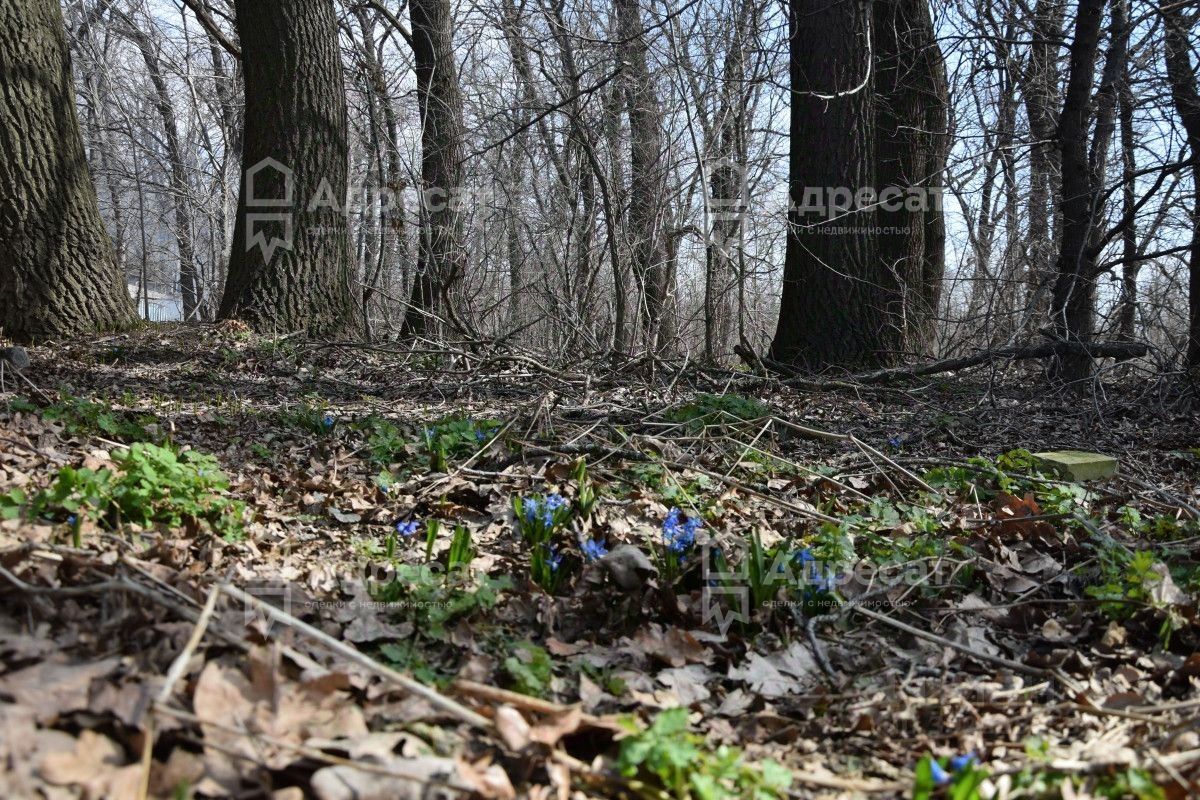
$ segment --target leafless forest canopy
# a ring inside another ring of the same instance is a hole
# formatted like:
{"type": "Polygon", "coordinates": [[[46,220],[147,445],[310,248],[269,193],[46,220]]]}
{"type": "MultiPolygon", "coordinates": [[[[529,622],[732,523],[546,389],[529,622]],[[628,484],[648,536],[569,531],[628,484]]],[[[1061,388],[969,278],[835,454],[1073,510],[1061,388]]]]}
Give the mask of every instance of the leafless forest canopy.
{"type": "MultiPolygon", "coordinates": [[[[732,365],[735,345],[766,354],[777,333],[788,251],[789,146],[824,164],[875,158],[867,172],[830,169],[818,181],[792,174],[795,203],[825,208],[814,225],[792,217],[796,249],[809,254],[833,239],[818,268],[878,285],[869,265],[836,254],[843,242],[860,243],[868,226],[913,225],[914,215],[874,213],[882,203],[845,202],[836,192],[937,187],[922,199],[944,210],[944,272],[907,272],[906,257],[873,256],[900,283],[889,300],[833,286],[821,305],[862,301],[870,310],[821,319],[828,333],[857,325],[916,330],[866,345],[882,357],[783,357],[815,365],[885,363],[1060,339],[1142,341],[1159,368],[1180,364],[1188,343],[1189,252],[1195,229],[1194,151],[1184,121],[1195,96],[1195,6],[1188,3],[933,0],[859,5],[794,2],[789,6],[764,0],[618,1],[494,0],[452,4],[438,14],[450,48],[422,54],[416,11],[394,0],[334,3],[348,129],[346,190],[327,193],[348,220],[349,274],[355,332],[389,340],[413,333],[433,337],[496,338],[540,353],[654,351],[732,365]],[[924,117],[945,163],[884,174],[890,151],[915,146],[901,89],[930,93],[944,80],[945,112],[924,117]],[[452,118],[451,223],[439,221],[421,141],[442,112],[452,118]],[[416,62],[451,55],[451,64],[432,73],[456,86],[434,85],[425,114],[416,62]],[[1087,262],[1066,298],[1056,288],[1070,259],[1087,262]],[[1062,137],[1068,128],[1084,162],[1074,163],[1062,137]],[[873,141],[869,152],[852,153],[837,144],[873,141]],[[892,137],[879,130],[881,116],[895,120],[892,137]],[[814,92],[795,86],[797,64],[814,92]],[[860,128],[850,117],[875,114],[860,128]]],[[[85,154],[120,268],[143,317],[211,320],[220,312],[235,234],[247,114],[242,53],[263,43],[240,43],[233,4],[224,0],[67,0],[63,6],[85,154]]],[[[795,280],[799,294],[819,295],[801,270],[795,280]]],[[[785,300],[785,316],[812,313],[785,300]]]]}

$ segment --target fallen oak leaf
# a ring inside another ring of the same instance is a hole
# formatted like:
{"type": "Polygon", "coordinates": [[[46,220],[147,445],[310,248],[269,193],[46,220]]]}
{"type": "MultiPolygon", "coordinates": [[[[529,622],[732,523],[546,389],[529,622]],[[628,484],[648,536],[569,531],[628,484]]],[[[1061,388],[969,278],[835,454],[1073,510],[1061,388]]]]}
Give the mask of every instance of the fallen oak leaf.
{"type": "Polygon", "coordinates": [[[458,771],[460,778],[470,785],[478,795],[489,800],[515,800],[516,793],[507,774],[499,765],[492,764],[485,759],[478,762],[471,763],[461,759],[458,763],[458,771]]]}
{"type": "Polygon", "coordinates": [[[646,654],[657,658],[672,667],[681,667],[689,663],[711,664],[715,657],[712,651],[702,645],[690,632],[677,628],[670,628],[664,634],[661,626],[656,623],[641,629],[635,634],[634,643],[646,654]]]}
{"type": "Polygon", "coordinates": [[[477,788],[459,774],[459,763],[451,759],[436,757],[401,758],[393,757],[377,762],[365,761],[362,767],[351,765],[339,765],[322,768],[312,775],[309,786],[318,800],[453,800],[477,788]]]}
{"type": "Polygon", "coordinates": [[[530,726],[517,709],[509,705],[501,705],[496,709],[494,719],[495,727],[506,747],[514,751],[521,751],[530,743],[530,726]]]}
{"type": "Polygon", "coordinates": [[[110,800],[133,800],[138,797],[141,783],[141,767],[137,764],[125,766],[125,755],[122,748],[106,736],[85,729],[81,733],[73,750],[49,753],[44,756],[39,767],[39,776],[49,783],[62,786],[79,786],[83,788],[85,797],[110,800]]]}
{"type": "Polygon", "coordinates": [[[44,724],[50,723],[62,714],[89,708],[90,692],[93,681],[107,676],[115,670],[119,663],[119,658],[111,658],[93,662],[67,663],[63,657],[57,656],[0,678],[0,693],[14,698],[18,704],[34,709],[39,723],[44,724]]]}
{"type": "Polygon", "coordinates": [[[574,733],[585,725],[585,715],[581,708],[575,706],[560,714],[547,716],[530,728],[528,734],[530,740],[552,747],[556,745],[563,737],[574,733]]]}
{"type": "Polygon", "coordinates": [[[1027,540],[1035,539],[1049,542],[1056,538],[1056,530],[1050,522],[1044,519],[1036,519],[1043,514],[1032,493],[1028,493],[1022,498],[1000,491],[992,503],[997,517],[995,531],[1004,538],[1015,538],[1027,540]]]}

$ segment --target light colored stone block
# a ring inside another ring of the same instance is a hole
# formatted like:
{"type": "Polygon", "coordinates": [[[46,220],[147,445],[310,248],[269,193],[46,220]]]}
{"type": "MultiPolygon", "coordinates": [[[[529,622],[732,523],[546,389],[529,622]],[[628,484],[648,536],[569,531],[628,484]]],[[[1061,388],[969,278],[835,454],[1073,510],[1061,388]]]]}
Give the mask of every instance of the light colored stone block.
{"type": "Polygon", "coordinates": [[[1102,479],[1115,475],[1118,465],[1116,458],[1102,454],[1071,450],[1034,453],[1033,455],[1039,465],[1048,470],[1075,481],[1084,481],[1102,479]]]}

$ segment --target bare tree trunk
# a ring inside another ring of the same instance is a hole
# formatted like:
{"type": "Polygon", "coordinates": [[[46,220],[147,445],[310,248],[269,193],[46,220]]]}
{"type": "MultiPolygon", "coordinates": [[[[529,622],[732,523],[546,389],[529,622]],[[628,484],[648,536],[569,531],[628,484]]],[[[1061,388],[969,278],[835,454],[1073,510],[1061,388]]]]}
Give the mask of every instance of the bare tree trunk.
{"type": "MultiPolygon", "coordinates": [[[[605,208],[606,229],[614,286],[613,350],[616,355],[628,352],[631,339],[628,308],[629,286],[629,253],[618,239],[618,233],[624,225],[625,192],[624,167],[620,146],[620,94],[620,85],[614,81],[612,91],[607,94],[604,105],[604,133],[609,152],[609,168],[601,184],[605,208]]],[[[593,152],[593,163],[598,166],[598,159],[593,152]]],[[[597,169],[598,180],[601,172],[597,169]]]]}
{"type": "Polygon", "coordinates": [[[783,287],[778,324],[771,350],[771,359],[816,370],[830,365],[870,366],[890,363],[895,358],[898,339],[888,314],[900,299],[879,290],[889,279],[883,272],[873,231],[877,220],[873,203],[852,212],[843,193],[874,186],[875,146],[869,7],[856,3],[828,3],[823,0],[791,0],[789,25],[791,30],[790,195],[783,287]],[[832,233],[832,227],[855,229],[849,233],[832,233]]]}
{"type": "MultiPolygon", "coordinates": [[[[721,364],[729,357],[733,343],[735,304],[736,259],[742,245],[743,223],[748,204],[748,111],[751,89],[747,54],[758,26],[757,6],[753,0],[742,0],[732,24],[733,39],[725,55],[719,105],[716,118],[711,125],[705,125],[706,142],[712,159],[708,189],[712,216],[705,256],[705,358],[710,363],[721,364]]],[[[702,105],[697,103],[698,113],[703,114],[702,105]]]]}
{"type": "MultiPolygon", "coordinates": [[[[508,262],[509,282],[505,326],[510,331],[515,331],[523,327],[526,317],[525,309],[528,302],[525,272],[526,268],[520,246],[521,207],[518,198],[522,197],[525,177],[524,160],[527,156],[529,116],[538,105],[532,67],[522,34],[521,17],[515,0],[507,0],[504,6],[503,28],[513,62],[518,83],[518,93],[512,107],[513,121],[518,132],[506,157],[503,151],[498,155],[505,161],[505,181],[508,197],[504,226],[506,253],[508,262]]],[[[544,120],[533,123],[538,130],[544,146],[561,184],[567,183],[552,137],[544,120]]]]}
{"type": "Polygon", "coordinates": [[[183,320],[199,321],[203,300],[202,284],[198,274],[192,239],[192,220],[189,205],[190,187],[176,119],[176,114],[160,65],[155,45],[148,34],[138,28],[133,21],[120,12],[113,11],[124,24],[121,32],[135,43],[142,57],[154,90],[154,102],[162,124],[166,153],[170,168],[169,175],[179,269],[179,279],[182,301],[183,320]]]}
{"type": "Polygon", "coordinates": [[[1141,260],[1138,258],[1135,184],[1136,162],[1133,111],[1134,103],[1129,80],[1130,76],[1127,62],[1118,95],[1122,164],[1122,220],[1121,224],[1122,260],[1121,293],[1116,313],[1118,337],[1131,341],[1135,336],[1136,313],[1138,298],[1137,283],[1141,260]]]}
{"type": "Polygon", "coordinates": [[[931,348],[945,265],[942,190],[947,151],[948,92],[943,61],[926,0],[877,0],[873,5],[872,43],[875,63],[876,189],[892,187],[904,190],[904,203],[881,203],[877,211],[877,223],[885,231],[877,236],[878,257],[885,263],[885,288],[893,304],[883,310],[898,329],[898,344],[902,350],[924,353],[931,348]]]}
{"type": "MultiPolygon", "coordinates": [[[[578,230],[569,230],[568,234],[575,242],[576,251],[574,268],[575,288],[573,309],[577,320],[584,319],[590,306],[599,271],[593,264],[592,252],[596,236],[596,215],[601,200],[607,196],[604,176],[596,156],[597,132],[585,124],[580,71],[565,16],[563,0],[554,0],[550,3],[554,36],[559,51],[560,63],[565,79],[565,90],[568,94],[569,135],[562,159],[549,139],[544,125],[539,125],[545,147],[560,175],[560,181],[568,188],[572,210],[576,209],[576,197],[579,201],[578,223],[578,230]],[[578,164],[575,171],[577,178],[573,184],[566,174],[569,164],[578,164]]],[[[569,328],[568,347],[572,347],[583,331],[574,324],[569,328]]]]}
{"type": "Polygon", "coordinates": [[[621,57],[626,66],[623,81],[630,132],[630,183],[627,225],[631,246],[633,271],[640,288],[644,328],[649,348],[655,351],[659,347],[658,335],[665,311],[669,286],[668,261],[663,228],[666,214],[666,164],[661,117],[662,112],[649,68],[646,42],[639,0],[615,0],[621,57]]]}
{"type": "MultiPolygon", "coordinates": [[[[214,85],[220,111],[219,121],[224,143],[224,153],[220,164],[221,202],[219,213],[219,222],[221,227],[223,264],[229,260],[232,254],[232,244],[237,208],[237,186],[231,178],[240,174],[243,135],[242,120],[236,97],[240,74],[240,62],[236,62],[232,71],[226,69],[226,57],[217,41],[210,37],[209,48],[213,71],[214,85]]],[[[218,295],[223,294],[225,271],[219,268],[215,287],[218,295]]]]}
{"type": "Polygon", "coordinates": [[[1190,304],[1187,355],[1187,363],[1195,378],[1200,380],[1200,94],[1197,89],[1196,74],[1188,55],[1190,47],[1184,9],[1175,3],[1169,10],[1165,8],[1167,69],[1174,104],[1187,134],[1193,183],[1193,193],[1191,213],[1192,235],[1190,258],[1189,300],[1190,304]]]}
{"type": "Polygon", "coordinates": [[[120,274],[124,275],[127,255],[126,228],[119,184],[111,161],[115,152],[107,116],[104,111],[106,84],[101,75],[93,75],[83,83],[90,100],[86,105],[87,112],[84,118],[84,127],[91,142],[92,151],[97,167],[97,183],[102,175],[107,192],[112,223],[112,235],[115,263],[120,274]]]}
{"type": "Polygon", "coordinates": [[[363,314],[367,314],[367,308],[380,281],[388,281],[396,271],[396,264],[407,259],[405,219],[403,166],[397,142],[398,123],[376,47],[372,21],[365,7],[357,7],[354,12],[362,33],[362,55],[369,93],[368,106],[372,130],[372,141],[376,151],[376,165],[381,184],[378,199],[378,218],[380,222],[380,240],[376,246],[376,262],[367,266],[372,270],[370,280],[363,282],[363,314]],[[375,117],[377,108],[382,117],[382,126],[375,117]],[[386,156],[386,163],[379,163],[386,156]],[[381,141],[383,153],[379,153],[381,141]]]}
{"type": "Polygon", "coordinates": [[[1014,25],[1009,21],[1003,34],[992,44],[995,62],[1005,66],[997,71],[997,115],[994,133],[985,129],[983,148],[987,155],[977,223],[968,233],[973,246],[974,270],[966,320],[982,320],[982,325],[977,329],[986,347],[1009,341],[1013,327],[1014,299],[1018,289],[1015,269],[1018,262],[1013,247],[1017,231],[1016,169],[1013,154],[1018,106],[1015,88],[1011,79],[1013,64],[1011,42],[1015,37],[1014,25]],[[998,259],[995,253],[996,233],[1002,207],[1005,217],[1005,248],[998,259]],[[1002,192],[996,192],[996,177],[999,176],[1002,192]]]}
{"type": "Polygon", "coordinates": [[[304,330],[313,335],[341,335],[357,331],[356,310],[350,291],[352,261],[345,208],[348,161],[346,108],[336,20],[331,0],[238,0],[236,7],[245,76],[246,107],[241,191],[228,276],[219,317],[243,319],[259,330],[281,332],[304,330]]]}
{"type": "Polygon", "coordinates": [[[110,240],[101,219],[95,189],[88,171],[77,115],[62,13],[57,0],[0,0],[0,95],[6,99],[0,107],[0,239],[0,326],[6,335],[19,340],[72,335],[91,330],[115,328],[132,323],[133,311],[123,277],[115,262],[110,240]]]}
{"type": "Polygon", "coordinates": [[[451,0],[411,0],[409,7],[419,110],[422,128],[421,177],[421,233],[416,274],[401,335],[420,336],[428,332],[429,314],[440,308],[449,314],[448,293],[463,274],[466,266],[466,253],[463,247],[463,223],[460,206],[463,191],[462,170],[464,129],[462,100],[453,46],[451,0]]]}
{"type": "MultiPolygon", "coordinates": [[[[991,295],[996,291],[995,278],[990,265],[995,236],[995,177],[1001,163],[1001,150],[998,142],[1005,137],[1005,126],[1001,122],[994,136],[988,131],[983,139],[984,149],[988,152],[984,169],[978,211],[973,226],[968,220],[968,236],[971,246],[973,265],[969,298],[966,313],[966,319],[973,321],[984,317],[991,295]]],[[[1005,117],[1002,109],[999,117],[1005,117]]]]}
{"type": "MultiPolygon", "coordinates": [[[[1089,241],[1096,218],[1096,201],[1087,141],[1104,0],[1080,0],[1071,52],[1067,89],[1059,124],[1058,140],[1063,178],[1061,206],[1063,221],[1062,241],[1058,259],[1051,311],[1056,337],[1066,341],[1077,341],[1089,339],[1094,328],[1095,302],[1095,257],[1090,255],[1089,241]]],[[[1070,382],[1089,378],[1091,374],[1091,359],[1085,352],[1064,354],[1055,361],[1054,373],[1059,379],[1070,382]]]]}
{"type": "Polygon", "coordinates": [[[1061,225],[1060,208],[1054,204],[1061,192],[1061,166],[1056,142],[1057,136],[1059,89],[1058,51],[1063,34],[1064,3],[1053,0],[1037,0],[1034,12],[1033,37],[1027,70],[1019,73],[1020,86],[1025,102],[1031,137],[1029,177],[1028,269],[1027,276],[1026,301],[1028,320],[1038,325],[1049,309],[1050,287],[1054,279],[1053,267],[1061,225]]]}

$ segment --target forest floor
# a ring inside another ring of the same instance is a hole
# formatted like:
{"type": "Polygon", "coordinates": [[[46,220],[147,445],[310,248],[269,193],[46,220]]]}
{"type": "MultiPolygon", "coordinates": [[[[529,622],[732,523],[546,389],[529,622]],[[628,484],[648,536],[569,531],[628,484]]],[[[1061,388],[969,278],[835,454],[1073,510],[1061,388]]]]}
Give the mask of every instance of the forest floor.
{"type": "Polygon", "coordinates": [[[1023,367],[937,378],[910,385],[799,390],[743,373],[545,366],[531,356],[400,350],[263,338],[227,326],[166,326],[33,349],[26,381],[7,374],[0,416],[0,797],[542,798],[1001,797],[1188,797],[1200,794],[1200,511],[1200,425],[1143,381],[1082,398],[1045,391],[1023,367]],[[1117,476],[1079,484],[1048,474],[1029,452],[1083,448],[1119,458],[1117,476]]]}

